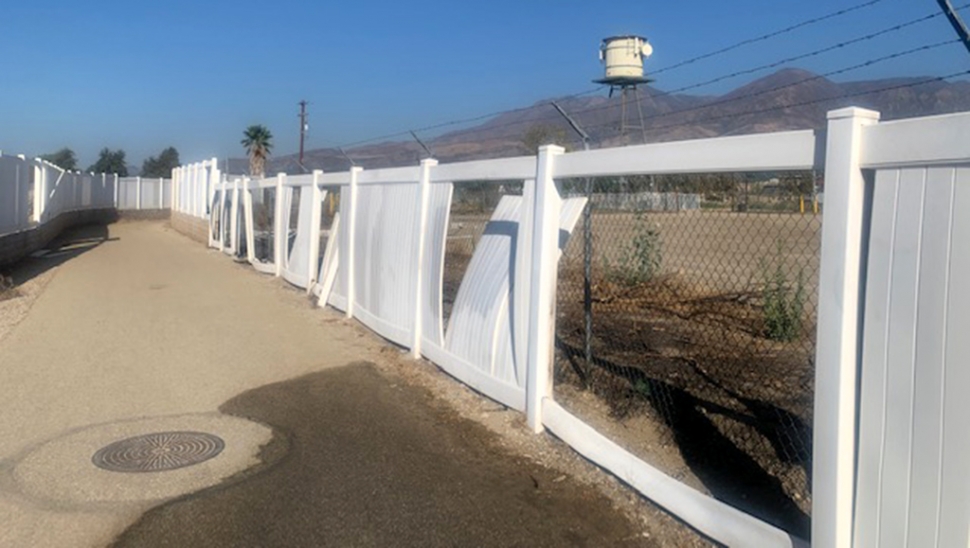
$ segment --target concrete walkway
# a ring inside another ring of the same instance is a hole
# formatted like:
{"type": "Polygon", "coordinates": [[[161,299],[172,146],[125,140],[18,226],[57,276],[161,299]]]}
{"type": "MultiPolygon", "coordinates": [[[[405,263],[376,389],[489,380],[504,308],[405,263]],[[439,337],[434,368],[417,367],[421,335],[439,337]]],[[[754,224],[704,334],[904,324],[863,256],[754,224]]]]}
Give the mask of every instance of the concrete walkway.
{"type": "Polygon", "coordinates": [[[361,345],[358,332],[326,312],[312,309],[303,296],[155,223],[122,223],[111,226],[109,238],[62,263],[25,318],[0,343],[0,546],[102,546],[110,543],[154,506],[156,519],[175,514],[194,523],[176,530],[148,515],[123,540],[130,545],[316,546],[321,545],[454,545],[477,540],[479,545],[613,545],[637,537],[634,527],[610,510],[608,501],[568,481],[539,495],[520,488],[550,474],[505,453],[471,423],[434,411],[425,394],[389,390],[380,373],[358,364],[358,374],[335,368],[368,359],[376,342],[361,345]],[[209,431],[226,439],[226,451],[205,464],[176,471],[130,474],[102,471],[91,464],[92,452],[112,441],[144,433],[175,430],[209,431]],[[368,521],[358,512],[379,509],[381,518],[368,521]],[[178,505],[210,503],[180,515],[178,505]],[[188,494],[232,478],[227,485],[193,495],[188,494]],[[260,508],[267,520],[255,520],[252,508],[260,508]],[[254,465],[259,474],[238,474],[254,465]],[[177,504],[164,501],[186,494],[177,504]],[[167,538],[167,532],[190,535],[167,538]]]}

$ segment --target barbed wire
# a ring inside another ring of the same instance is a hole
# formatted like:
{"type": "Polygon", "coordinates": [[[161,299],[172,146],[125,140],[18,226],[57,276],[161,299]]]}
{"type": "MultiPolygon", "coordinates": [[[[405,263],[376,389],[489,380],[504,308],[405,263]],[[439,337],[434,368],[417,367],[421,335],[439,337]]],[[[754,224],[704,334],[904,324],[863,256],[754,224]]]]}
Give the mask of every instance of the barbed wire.
{"type": "MultiPolygon", "coordinates": [[[[913,54],[938,48],[958,42],[960,40],[952,39],[941,42],[911,48],[824,73],[812,76],[777,86],[715,101],[658,114],[647,118],[651,120],[665,118],[677,115],[706,109],[727,104],[740,102],[814,81],[868,67],[879,63],[913,54]]],[[[525,124],[536,124],[547,121],[559,120],[559,115],[554,112],[548,114],[521,120],[516,120],[483,128],[481,131],[493,131],[525,124]]],[[[616,108],[616,105],[609,105],[593,107],[571,111],[570,115],[576,116],[602,110],[616,108]]],[[[615,122],[611,122],[583,127],[588,131],[614,126],[615,122]]],[[[480,132],[473,130],[468,132],[469,137],[480,132]]],[[[835,100],[841,97],[833,97],[819,100],[835,100]]],[[[661,129],[654,127],[647,130],[661,129]]],[[[663,126],[665,128],[674,126],[663,126]]],[[[662,95],[650,96],[657,97],[662,95]]]]}
{"type": "MultiPolygon", "coordinates": [[[[960,39],[953,39],[926,45],[900,51],[877,58],[871,59],[864,62],[804,78],[796,81],[734,97],[717,100],[704,104],[659,114],[649,117],[652,120],[695,111],[699,111],[726,104],[734,103],[790,88],[814,81],[868,67],[886,61],[958,43],[960,39]]],[[[593,129],[605,127],[611,124],[600,124],[589,127],[593,129]]]]}
{"type": "Polygon", "coordinates": [[[813,57],[882,36],[893,32],[897,32],[905,28],[934,19],[943,15],[941,11],[932,14],[889,27],[882,30],[806,53],[790,57],[748,69],[741,70],[698,83],[682,87],[665,93],[672,94],[702,87],[736,77],[754,73],[773,68],[789,63],[813,57]]]}
{"type": "MultiPolygon", "coordinates": [[[[835,44],[787,59],[732,73],[703,82],[686,86],[668,91],[663,91],[647,95],[652,99],[667,96],[719,82],[729,78],[773,68],[792,61],[810,57],[840,49],[891,33],[900,31],[913,25],[931,20],[943,15],[942,11],[930,14],[885,28],[879,31],[835,44]]],[[[614,105],[608,104],[601,106],[593,107],[572,112],[569,114],[580,114],[613,108],[614,105]]],[[[970,7],[970,3],[966,3],[955,9],[959,11],[970,7]]],[[[643,101],[643,97],[636,97],[633,107],[643,101]]],[[[739,100],[745,97],[742,96],[731,100],[739,100]]],[[[861,68],[868,65],[862,64],[856,68],[861,68]]],[[[887,60],[881,58],[877,61],[887,60]]],[[[918,49],[908,53],[914,53],[918,49]]]]}
{"type": "MultiPolygon", "coordinates": [[[[911,88],[948,80],[957,77],[970,75],[970,70],[965,70],[942,76],[928,78],[919,81],[842,94],[837,96],[821,98],[785,104],[742,112],[728,113],[699,119],[692,122],[696,124],[744,116],[794,108],[827,102],[843,100],[849,98],[875,94],[894,90],[911,88]]],[[[682,122],[652,127],[647,129],[653,131],[681,126],[682,122]]],[[[592,128],[605,127],[602,124],[592,128]]]]}
{"type": "MultiPolygon", "coordinates": [[[[533,104],[528,106],[482,114],[467,118],[443,122],[413,129],[404,130],[389,134],[343,144],[338,146],[338,148],[346,148],[378,141],[382,141],[396,137],[407,136],[413,131],[418,133],[423,132],[490,119],[499,116],[524,111],[530,110],[538,105],[533,104]]],[[[597,87],[558,98],[557,100],[563,100],[577,98],[583,96],[592,94],[603,90],[606,86],[597,86],[597,87]]]]}
{"type": "Polygon", "coordinates": [[[798,29],[831,19],[862,9],[872,6],[879,3],[884,0],[870,0],[870,1],[818,17],[813,18],[754,38],[746,39],[736,43],[708,53],[699,55],[695,57],[652,71],[655,74],[666,72],[735,50],[744,46],[763,41],[791,32],[798,29]]]}
{"type": "MultiPolygon", "coordinates": [[[[774,62],[730,73],[711,79],[672,90],[650,94],[646,97],[654,99],[705,86],[735,77],[773,68],[784,64],[838,50],[904,29],[941,16],[943,12],[936,12],[885,28],[875,32],[774,62]]],[[[553,103],[549,101],[518,108],[496,111],[471,117],[447,121],[413,129],[404,130],[341,144],[335,148],[346,148],[408,136],[412,132],[424,132],[476,122],[514,113],[529,111],[553,103]]],[[[787,33],[799,28],[873,5],[884,0],[873,0],[822,16],[720,49],[671,66],[651,72],[656,74],[731,50],[746,44],[760,41],[787,33]]],[[[940,43],[908,50],[809,78],[802,81],[729,99],[660,114],[655,117],[671,116],[682,112],[706,108],[726,102],[740,100],[809,81],[862,68],[876,63],[944,45],[940,43]]],[[[469,131],[470,135],[529,123],[536,124],[560,119],[555,111],[548,114],[496,124],[469,131]]],[[[580,115],[617,107],[612,103],[607,104],[571,111],[570,115],[580,115]]],[[[598,87],[563,96],[555,100],[562,101],[587,95],[603,90],[606,86],[598,87]]],[[[635,107],[645,98],[637,96],[633,105],[635,107]]],[[[970,7],[968,3],[955,9],[959,11],[970,7]]],[[[602,124],[594,127],[603,127],[611,124],[602,124]]]]}

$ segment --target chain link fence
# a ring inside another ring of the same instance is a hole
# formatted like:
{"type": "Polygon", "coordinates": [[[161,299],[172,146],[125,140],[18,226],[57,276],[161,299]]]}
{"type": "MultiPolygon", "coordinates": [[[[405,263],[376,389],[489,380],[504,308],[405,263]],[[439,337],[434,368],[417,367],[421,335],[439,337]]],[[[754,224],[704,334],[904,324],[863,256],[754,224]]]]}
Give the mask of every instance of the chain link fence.
{"type": "Polygon", "coordinates": [[[680,480],[801,537],[809,537],[811,435],[814,370],[814,341],[822,218],[817,196],[818,182],[812,172],[644,176],[560,182],[566,194],[592,196],[590,212],[579,222],[561,261],[557,299],[556,400],[648,463],[680,480]]]}

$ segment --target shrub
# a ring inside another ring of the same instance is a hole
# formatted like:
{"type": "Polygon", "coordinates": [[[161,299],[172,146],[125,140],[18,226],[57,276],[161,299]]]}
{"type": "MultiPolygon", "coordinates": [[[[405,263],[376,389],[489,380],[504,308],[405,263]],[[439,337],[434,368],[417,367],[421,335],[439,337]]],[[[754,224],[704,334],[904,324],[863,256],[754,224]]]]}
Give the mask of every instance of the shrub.
{"type": "Polygon", "coordinates": [[[609,275],[627,286],[635,286],[649,281],[659,274],[662,264],[662,243],[659,231],[654,227],[648,224],[641,213],[637,213],[633,237],[624,249],[615,266],[607,265],[609,275]]]}
{"type": "Polygon", "coordinates": [[[764,283],[763,294],[764,335],[769,339],[777,341],[789,342],[797,339],[801,336],[805,301],[804,274],[800,269],[793,288],[789,283],[783,267],[781,243],[779,243],[776,255],[772,262],[764,261],[762,267],[764,283]]]}

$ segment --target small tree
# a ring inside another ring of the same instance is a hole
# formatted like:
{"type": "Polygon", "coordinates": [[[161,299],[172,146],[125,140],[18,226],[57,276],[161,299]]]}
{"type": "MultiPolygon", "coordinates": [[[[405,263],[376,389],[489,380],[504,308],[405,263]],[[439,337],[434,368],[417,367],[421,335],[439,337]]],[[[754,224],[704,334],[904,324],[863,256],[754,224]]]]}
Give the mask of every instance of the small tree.
{"type": "Polygon", "coordinates": [[[251,125],[244,132],[244,137],[240,143],[246,148],[250,163],[250,175],[257,177],[265,177],[265,163],[270,155],[272,147],[272,134],[264,125],[251,125]]]}
{"type": "Polygon", "coordinates": [[[73,150],[67,147],[65,147],[53,153],[42,155],[41,159],[49,162],[65,170],[71,171],[75,171],[78,169],[76,156],[73,150]]]}
{"type": "Polygon", "coordinates": [[[106,147],[100,151],[98,160],[86,170],[95,173],[111,173],[116,174],[120,177],[128,177],[128,171],[125,159],[125,152],[120,149],[113,151],[106,147]]]}
{"type": "Polygon", "coordinates": [[[141,173],[142,177],[161,178],[170,177],[172,170],[180,165],[179,152],[173,147],[168,147],[162,151],[158,157],[150,157],[143,162],[141,173]]]}

